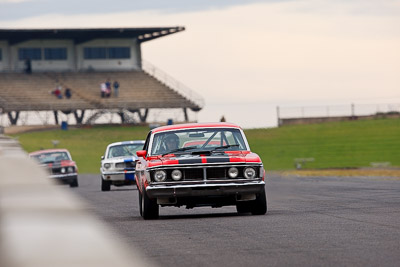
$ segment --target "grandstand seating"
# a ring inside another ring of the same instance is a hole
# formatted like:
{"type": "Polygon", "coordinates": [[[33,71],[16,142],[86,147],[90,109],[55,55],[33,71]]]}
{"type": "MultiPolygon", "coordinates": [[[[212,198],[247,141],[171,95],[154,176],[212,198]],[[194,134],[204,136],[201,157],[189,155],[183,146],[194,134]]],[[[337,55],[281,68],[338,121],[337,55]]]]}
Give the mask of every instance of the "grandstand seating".
{"type": "Polygon", "coordinates": [[[17,111],[52,110],[66,111],[79,109],[83,110],[88,109],[119,109],[136,110],[142,108],[198,108],[195,104],[145,72],[141,71],[121,71],[117,72],[65,72],[61,73],[53,72],[25,74],[23,73],[0,73],[0,107],[4,112],[17,111]],[[100,84],[108,79],[113,83],[115,79],[120,83],[119,97],[101,98],[100,89],[100,84]],[[72,91],[72,99],[57,99],[51,92],[58,84],[61,85],[64,93],[65,88],[70,88],[72,91]]]}
{"type": "Polygon", "coordinates": [[[71,101],[67,99],[57,99],[51,92],[57,85],[55,81],[43,73],[38,73],[30,75],[18,73],[0,73],[0,106],[3,110],[3,112],[14,111],[46,110],[60,110],[65,111],[75,109],[80,109],[93,108],[95,107],[83,99],[76,97],[71,101]]]}

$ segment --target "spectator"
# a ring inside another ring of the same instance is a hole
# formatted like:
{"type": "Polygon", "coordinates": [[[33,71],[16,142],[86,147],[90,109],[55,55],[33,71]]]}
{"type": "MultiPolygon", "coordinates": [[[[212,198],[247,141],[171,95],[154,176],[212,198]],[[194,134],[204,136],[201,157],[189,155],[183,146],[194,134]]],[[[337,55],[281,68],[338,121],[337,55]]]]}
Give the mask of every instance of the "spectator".
{"type": "Polygon", "coordinates": [[[25,59],[25,72],[26,74],[30,74],[32,73],[32,69],[31,60],[29,57],[25,59]]]}
{"type": "Polygon", "coordinates": [[[106,95],[107,88],[105,83],[101,83],[100,87],[101,89],[101,96],[103,99],[106,95]]]}
{"type": "Polygon", "coordinates": [[[105,84],[106,86],[106,97],[110,97],[111,93],[111,83],[108,78],[105,84]]]}
{"type": "Polygon", "coordinates": [[[117,97],[118,97],[119,93],[119,86],[120,86],[118,82],[119,81],[114,81],[113,85],[114,89],[114,96],[117,97]]]}
{"type": "Polygon", "coordinates": [[[66,98],[69,99],[71,98],[72,94],[71,89],[70,88],[66,88],[65,90],[65,94],[64,92],[66,98]]]}
{"type": "Polygon", "coordinates": [[[60,99],[64,98],[62,96],[62,88],[61,86],[57,86],[53,91],[52,93],[59,99],[60,99]]]}

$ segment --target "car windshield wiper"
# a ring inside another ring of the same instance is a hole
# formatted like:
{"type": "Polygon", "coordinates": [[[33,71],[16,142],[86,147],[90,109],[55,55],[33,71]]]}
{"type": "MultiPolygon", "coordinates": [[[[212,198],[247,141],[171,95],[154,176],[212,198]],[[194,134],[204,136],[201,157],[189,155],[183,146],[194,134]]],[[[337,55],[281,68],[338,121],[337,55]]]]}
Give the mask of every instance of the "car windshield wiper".
{"type": "Polygon", "coordinates": [[[234,147],[239,147],[239,145],[237,144],[233,144],[235,145],[227,145],[216,147],[211,150],[211,152],[221,149],[224,149],[234,147]]]}
{"type": "Polygon", "coordinates": [[[164,156],[168,154],[171,154],[177,152],[182,152],[188,150],[194,149],[198,147],[196,146],[188,146],[190,147],[186,147],[175,149],[174,149],[166,153],[162,154],[162,156],[164,156]]]}

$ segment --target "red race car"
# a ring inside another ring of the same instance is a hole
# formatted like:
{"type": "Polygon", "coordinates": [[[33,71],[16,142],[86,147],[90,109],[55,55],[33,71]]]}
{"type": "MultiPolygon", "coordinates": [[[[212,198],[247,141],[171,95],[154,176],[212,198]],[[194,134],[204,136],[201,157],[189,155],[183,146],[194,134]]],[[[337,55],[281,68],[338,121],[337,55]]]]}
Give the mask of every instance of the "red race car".
{"type": "Polygon", "coordinates": [[[38,161],[39,164],[47,168],[50,174],[49,177],[61,183],[70,185],[70,187],[78,187],[78,169],[76,163],[72,159],[71,155],[67,149],[48,149],[44,150],[41,150],[29,153],[30,157],[38,161]]]}
{"type": "Polygon", "coordinates": [[[235,204],[238,213],[251,213],[255,215],[264,215],[267,211],[267,202],[265,188],[265,173],[261,159],[257,154],[251,152],[243,131],[239,126],[229,123],[194,123],[159,127],[151,130],[148,135],[143,150],[136,152],[139,159],[136,164],[136,182],[139,192],[140,214],[145,219],[154,219],[159,217],[159,206],[171,206],[191,208],[201,206],[221,207],[235,204]]]}

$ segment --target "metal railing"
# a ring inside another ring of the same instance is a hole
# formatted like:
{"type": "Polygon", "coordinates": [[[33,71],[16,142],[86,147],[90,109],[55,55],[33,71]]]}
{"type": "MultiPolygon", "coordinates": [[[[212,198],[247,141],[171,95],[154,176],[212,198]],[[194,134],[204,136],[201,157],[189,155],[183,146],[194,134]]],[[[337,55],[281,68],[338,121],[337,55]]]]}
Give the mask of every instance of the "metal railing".
{"type": "Polygon", "coordinates": [[[204,98],[185,85],[179,82],[163,71],[153,65],[147,61],[142,60],[142,70],[158,80],[162,83],[191,101],[200,108],[203,108],[205,103],[204,98]]]}
{"type": "Polygon", "coordinates": [[[313,106],[295,107],[277,107],[277,111],[278,119],[295,118],[304,118],[327,117],[352,116],[364,116],[373,115],[381,113],[400,112],[400,103],[386,103],[384,104],[360,104],[338,105],[313,106]]]}

